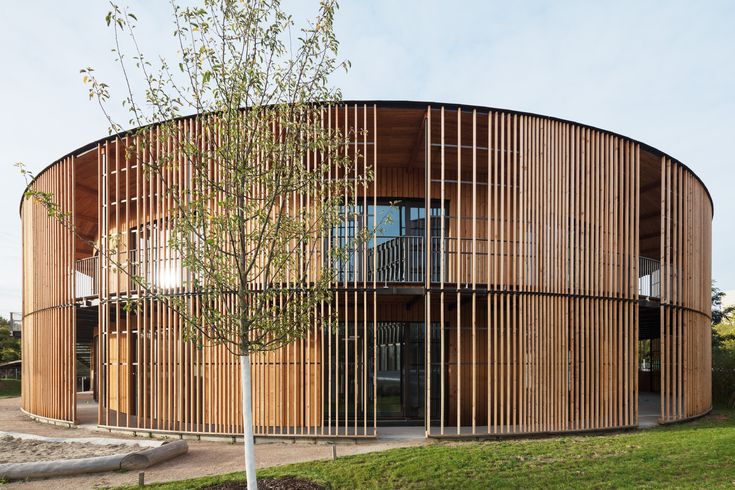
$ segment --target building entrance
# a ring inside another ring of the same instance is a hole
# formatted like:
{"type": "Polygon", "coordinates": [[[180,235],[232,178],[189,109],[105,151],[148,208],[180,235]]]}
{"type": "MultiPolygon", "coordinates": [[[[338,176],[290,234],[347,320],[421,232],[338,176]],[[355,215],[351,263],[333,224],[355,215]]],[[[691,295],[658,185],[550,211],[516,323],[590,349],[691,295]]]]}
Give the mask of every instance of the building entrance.
{"type": "MultiPolygon", "coordinates": [[[[377,408],[377,419],[386,422],[391,421],[422,422],[424,418],[426,373],[425,364],[425,328],[423,322],[380,322],[377,326],[376,356],[377,408]]],[[[438,369],[439,345],[432,345],[432,362],[436,356],[438,369]]],[[[432,334],[432,344],[437,343],[438,336],[432,334]]]]}

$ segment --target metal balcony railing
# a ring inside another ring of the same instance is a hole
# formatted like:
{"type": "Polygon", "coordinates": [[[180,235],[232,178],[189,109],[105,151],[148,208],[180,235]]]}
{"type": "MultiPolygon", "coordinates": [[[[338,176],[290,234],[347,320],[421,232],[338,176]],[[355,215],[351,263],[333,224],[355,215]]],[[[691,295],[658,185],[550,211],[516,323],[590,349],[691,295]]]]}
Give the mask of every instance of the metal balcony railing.
{"type": "Polygon", "coordinates": [[[660,261],[645,257],[639,257],[639,273],[638,271],[639,296],[651,298],[660,298],[661,283],[660,266],[660,261]]]}
{"type": "MultiPolygon", "coordinates": [[[[382,236],[370,241],[366,246],[346,250],[343,258],[333,263],[338,283],[345,284],[367,282],[409,284],[421,284],[425,281],[426,255],[425,238],[421,236],[382,236]]],[[[488,271],[488,253],[487,240],[460,239],[445,237],[443,248],[441,238],[434,236],[431,240],[431,282],[440,283],[442,272],[446,283],[469,284],[473,277],[478,285],[487,283],[488,271]]],[[[162,288],[178,287],[181,283],[181,260],[177,257],[164,254],[154,248],[146,250],[145,254],[135,250],[128,251],[127,261],[120,260],[130,268],[131,273],[139,275],[143,280],[162,288]]],[[[76,260],[76,298],[92,297],[99,295],[98,256],[76,260]]],[[[660,299],[661,283],[661,273],[659,261],[646,257],[639,257],[638,287],[640,297],[660,299]]],[[[510,258],[506,251],[504,255],[506,275],[509,268],[510,258]]],[[[494,250],[490,250],[491,267],[495,267],[494,250]]],[[[128,290],[127,281],[122,280],[126,285],[121,284],[121,290],[128,290]]],[[[498,271],[490,271],[491,277],[495,277],[498,271]]],[[[335,238],[333,246],[341,246],[335,238]]]]}
{"type": "MultiPolygon", "coordinates": [[[[166,251],[161,247],[152,247],[142,251],[138,250],[132,250],[113,255],[107,271],[109,282],[106,289],[107,293],[126,292],[132,292],[137,288],[131,278],[138,277],[147,284],[160,288],[171,288],[178,287],[182,284],[181,260],[170,251],[166,251]],[[118,263],[119,267],[113,266],[112,263],[118,263]]],[[[101,280],[98,276],[98,256],[77,260],[75,268],[76,292],[76,298],[82,298],[98,296],[101,280]]]]}
{"type": "Polygon", "coordinates": [[[75,275],[75,285],[76,283],[75,296],[78,298],[84,298],[98,295],[99,292],[98,287],[97,273],[98,265],[98,257],[96,256],[76,260],[75,275]]]}
{"type": "MultiPolygon", "coordinates": [[[[425,242],[424,237],[414,236],[398,236],[394,237],[377,237],[377,246],[367,249],[367,279],[370,283],[374,277],[377,282],[420,283],[425,280],[425,242]],[[373,260],[375,260],[375,273],[372,268],[373,260]]],[[[439,256],[438,250],[432,250],[433,255],[431,280],[438,281],[440,271],[438,265],[434,265],[439,256]]]]}
{"type": "MultiPolygon", "coordinates": [[[[384,283],[420,284],[425,281],[426,255],[425,239],[423,236],[383,236],[376,239],[376,246],[371,241],[368,246],[347,250],[346,257],[334,264],[338,282],[347,284],[361,281],[384,283]],[[375,271],[373,274],[373,259],[375,263],[375,271]]],[[[474,279],[477,284],[486,284],[490,272],[491,278],[498,277],[498,270],[489,271],[489,267],[499,269],[500,262],[504,261],[505,284],[511,283],[514,276],[510,276],[508,272],[512,269],[514,257],[509,253],[511,244],[506,244],[504,254],[499,250],[488,250],[488,240],[465,238],[458,239],[448,237],[444,237],[444,247],[440,237],[432,237],[431,242],[431,282],[439,283],[443,273],[445,282],[467,285],[474,279]],[[490,256],[490,264],[488,264],[488,252],[490,256]]],[[[660,298],[660,261],[645,257],[639,257],[639,295],[648,298],[660,298]]],[[[530,268],[534,261],[532,257],[521,267],[521,274],[531,274],[530,268]]]]}
{"type": "MultiPolygon", "coordinates": [[[[348,248],[344,258],[335,262],[334,266],[338,282],[343,283],[360,282],[364,280],[368,282],[419,284],[425,282],[426,264],[426,255],[425,238],[421,236],[381,236],[369,242],[367,247],[348,248]]],[[[465,284],[471,280],[473,265],[473,240],[465,238],[460,239],[445,237],[443,248],[441,237],[432,237],[430,251],[431,255],[430,274],[431,282],[439,283],[443,273],[445,282],[457,281],[465,284]]],[[[475,278],[478,282],[486,281],[487,247],[487,240],[477,239],[474,242],[474,262],[475,278]]],[[[338,239],[333,239],[333,247],[344,247],[338,239]]]]}

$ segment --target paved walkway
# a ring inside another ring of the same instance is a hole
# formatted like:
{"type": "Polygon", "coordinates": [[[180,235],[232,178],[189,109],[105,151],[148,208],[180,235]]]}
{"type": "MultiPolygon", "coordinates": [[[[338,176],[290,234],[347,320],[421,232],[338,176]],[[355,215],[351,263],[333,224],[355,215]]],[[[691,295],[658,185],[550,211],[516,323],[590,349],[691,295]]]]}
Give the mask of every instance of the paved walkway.
{"type": "Polygon", "coordinates": [[[650,392],[642,392],[639,393],[639,428],[649,428],[657,426],[658,422],[660,406],[660,398],[659,394],[650,392]]]}
{"type": "MultiPolygon", "coordinates": [[[[190,444],[188,454],[145,470],[146,483],[159,482],[213,475],[243,470],[243,445],[223,442],[201,441],[186,441],[190,444]]],[[[0,430],[19,432],[55,437],[98,437],[107,433],[93,430],[88,427],[64,428],[34,421],[21,412],[19,398],[0,399],[0,430]]],[[[324,444],[289,443],[256,444],[256,459],[258,467],[264,467],[331,458],[331,446],[324,444]]],[[[73,489],[94,488],[137,484],[137,472],[118,473],[114,472],[9,484],[3,488],[13,489],[18,488],[30,489],[37,488],[73,489]]],[[[423,438],[407,438],[387,437],[377,441],[354,444],[337,444],[337,456],[358,454],[395,448],[426,444],[423,438]]],[[[121,434],[108,434],[112,438],[134,438],[121,434]]]]}

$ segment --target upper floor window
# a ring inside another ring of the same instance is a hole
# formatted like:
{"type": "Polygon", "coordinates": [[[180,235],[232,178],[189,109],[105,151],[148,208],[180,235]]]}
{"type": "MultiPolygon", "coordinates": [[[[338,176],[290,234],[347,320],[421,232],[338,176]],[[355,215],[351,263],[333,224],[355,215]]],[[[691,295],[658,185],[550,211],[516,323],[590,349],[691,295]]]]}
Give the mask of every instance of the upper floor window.
{"type": "MultiPolygon", "coordinates": [[[[427,225],[425,203],[422,199],[379,199],[375,205],[371,202],[366,206],[360,203],[343,208],[344,219],[332,229],[331,237],[332,245],[345,250],[344,258],[338,260],[333,264],[339,281],[372,281],[374,273],[376,280],[383,282],[423,282],[426,254],[425,233],[427,225]],[[356,239],[362,233],[366,233],[365,242],[357,244],[356,239]]],[[[440,236],[442,213],[441,200],[432,200],[429,223],[432,242],[440,236]]],[[[439,253],[438,243],[432,243],[431,248],[433,254],[439,253]]],[[[446,211],[443,219],[448,219],[446,211]]]]}
{"type": "MultiPolygon", "coordinates": [[[[374,230],[379,244],[387,238],[404,237],[425,237],[426,220],[425,203],[420,199],[395,199],[379,198],[376,206],[370,201],[366,207],[361,203],[353,204],[343,208],[342,212],[345,216],[344,220],[332,229],[332,239],[352,241],[363,228],[367,228],[370,235],[374,230]]],[[[440,200],[432,200],[430,212],[431,236],[440,236],[442,210],[440,200]]],[[[374,246],[371,238],[368,244],[369,248],[374,246]]],[[[445,212],[445,220],[449,213],[445,212]]]]}

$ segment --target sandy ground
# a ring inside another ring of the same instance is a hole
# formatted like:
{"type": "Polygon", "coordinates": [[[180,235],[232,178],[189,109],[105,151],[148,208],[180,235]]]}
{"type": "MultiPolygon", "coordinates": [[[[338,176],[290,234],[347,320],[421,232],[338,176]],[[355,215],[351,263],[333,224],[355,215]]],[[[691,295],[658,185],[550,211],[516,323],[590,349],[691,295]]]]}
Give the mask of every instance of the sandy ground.
{"type": "Polygon", "coordinates": [[[94,457],[128,453],[139,450],[140,446],[131,446],[118,444],[110,445],[98,445],[78,443],[54,442],[35,440],[24,440],[3,435],[0,439],[0,463],[17,463],[94,457]]]}
{"type": "MultiPolygon", "coordinates": [[[[207,441],[189,441],[189,453],[145,470],[146,483],[167,481],[198,477],[242,470],[244,462],[242,444],[207,441]]],[[[20,398],[0,399],[0,430],[26,433],[54,437],[109,437],[119,439],[135,439],[131,436],[95,431],[85,427],[66,428],[35,422],[19,410],[20,398]]],[[[332,447],[326,444],[292,443],[274,443],[256,445],[256,459],[258,467],[264,467],[331,458],[332,447]]],[[[2,487],[10,489],[20,488],[29,489],[68,489],[101,488],[113,486],[138,484],[138,472],[113,472],[37,481],[12,483],[2,487]]],[[[397,438],[357,444],[340,444],[336,445],[338,456],[357,454],[409,446],[425,444],[424,438],[401,439],[397,438]]]]}

